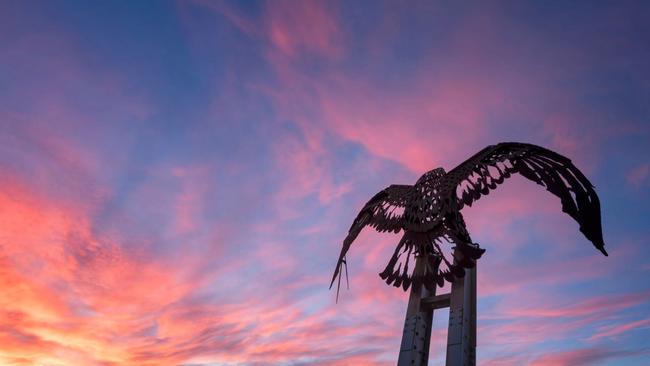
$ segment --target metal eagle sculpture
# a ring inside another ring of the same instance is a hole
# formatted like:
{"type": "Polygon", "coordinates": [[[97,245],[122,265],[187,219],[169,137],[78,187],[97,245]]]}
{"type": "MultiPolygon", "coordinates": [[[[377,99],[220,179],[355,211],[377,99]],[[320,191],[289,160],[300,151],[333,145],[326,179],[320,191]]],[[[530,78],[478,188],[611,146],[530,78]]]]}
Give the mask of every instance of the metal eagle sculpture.
{"type": "Polygon", "coordinates": [[[602,234],[599,199],[590,182],[578,168],[567,158],[557,153],[533,144],[507,142],[487,147],[448,172],[439,167],[422,175],[414,185],[392,185],[379,192],[366,203],[355,219],[343,244],[330,285],[330,290],[338,275],[340,285],[343,264],[347,268],[346,255],[352,243],[364,227],[369,226],[380,232],[404,233],[386,267],[379,275],[387,284],[407,290],[412,284],[418,290],[422,284],[429,289],[444,285],[444,281],[453,282],[455,277],[463,277],[467,268],[473,268],[485,250],[471,240],[460,211],[464,206],[470,206],[482,196],[486,195],[514,173],[518,173],[544,187],[561,199],[562,210],[578,222],[581,232],[606,256],[602,234]],[[459,256],[447,258],[440,246],[442,239],[455,246],[459,256]],[[417,272],[409,266],[416,257],[425,257],[425,265],[418,266],[417,272]]]}

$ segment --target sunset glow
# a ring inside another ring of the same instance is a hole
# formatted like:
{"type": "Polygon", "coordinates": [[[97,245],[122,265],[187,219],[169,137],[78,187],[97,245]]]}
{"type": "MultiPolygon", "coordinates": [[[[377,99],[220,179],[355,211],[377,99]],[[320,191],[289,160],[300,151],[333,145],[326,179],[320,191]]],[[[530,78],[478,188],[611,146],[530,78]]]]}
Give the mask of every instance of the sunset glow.
{"type": "MultiPolygon", "coordinates": [[[[408,294],[385,284],[379,277],[400,236],[364,230],[349,252],[350,290],[342,289],[338,303],[328,287],[343,237],[364,201],[389,184],[413,184],[421,174],[440,165],[448,170],[487,145],[503,141],[522,141],[544,146],[570,157],[594,184],[601,200],[604,238],[610,257],[602,256],[562,211],[559,199],[519,176],[463,211],[473,239],[488,250],[478,264],[478,365],[522,366],[650,365],[650,102],[650,2],[528,2],[462,4],[458,2],[190,1],[5,1],[0,4],[0,334],[0,365],[394,365],[399,349],[408,294]]],[[[435,312],[430,364],[443,365],[448,311],[435,312]]]]}

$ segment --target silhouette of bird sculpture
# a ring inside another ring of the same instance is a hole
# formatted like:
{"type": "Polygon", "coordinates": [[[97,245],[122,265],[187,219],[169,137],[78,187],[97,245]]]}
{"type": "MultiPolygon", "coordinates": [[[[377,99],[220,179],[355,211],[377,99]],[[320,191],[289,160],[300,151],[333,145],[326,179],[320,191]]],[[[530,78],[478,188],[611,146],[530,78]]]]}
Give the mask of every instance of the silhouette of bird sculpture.
{"type": "Polygon", "coordinates": [[[485,250],[471,240],[460,212],[464,206],[470,206],[482,196],[486,195],[514,173],[518,173],[543,187],[561,199],[562,210],[578,222],[581,232],[606,256],[602,234],[599,199],[590,182],[566,157],[542,147],[524,143],[506,142],[488,146],[447,173],[443,168],[437,168],[426,173],[413,185],[392,185],[379,192],[366,203],[354,221],[344,241],[331,283],[330,290],[338,275],[337,300],[343,264],[347,275],[346,255],[352,243],[364,227],[369,226],[380,232],[404,233],[385,269],[379,275],[387,284],[407,290],[411,284],[417,290],[422,285],[430,289],[444,285],[444,281],[453,282],[455,277],[463,277],[467,268],[473,268],[485,250]],[[441,249],[442,239],[457,247],[451,258],[447,258],[441,249]],[[414,259],[421,256],[425,257],[424,265],[417,266],[417,271],[408,267],[414,259]]]}

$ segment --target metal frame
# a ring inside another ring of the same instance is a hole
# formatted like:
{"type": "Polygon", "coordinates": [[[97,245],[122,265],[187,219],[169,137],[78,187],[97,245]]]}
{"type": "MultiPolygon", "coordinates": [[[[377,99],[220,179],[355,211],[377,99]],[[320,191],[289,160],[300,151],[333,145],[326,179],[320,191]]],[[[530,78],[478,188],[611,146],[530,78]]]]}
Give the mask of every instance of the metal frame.
{"type": "MultiPolygon", "coordinates": [[[[429,299],[435,297],[435,286],[431,292],[424,286],[412,286],[410,294],[407,309],[398,362],[397,366],[427,366],[428,360],[432,323],[433,317],[433,310],[427,306],[423,299],[429,299]]],[[[416,271],[420,270],[425,264],[425,259],[419,256],[416,260],[416,271]]]]}
{"type": "Polygon", "coordinates": [[[446,366],[472,366],[476,365],[476,267],[466,270],[466,274],[464,278],[459,278],[452,283],[447,340],[446,366]]]}
{"type": "MultiPolygon", "coordinates": [[[[476,366],[476,267],[466,270],[466,275],[462,278],[458,278],[452,283],[451,292],[446,294],[435,295],[435,286],[432,292],[422,285],[419,289],[413,287],[410,293],[399,356],[397,366],[424,366],[428,365],[431,332],[433,321],[433,314],[435,310],[450,307],[447,339],[446,366],[476,366]]],[[[416,261],[416,268],[423,265],[424,260],[419,257],[416,261]]]]}

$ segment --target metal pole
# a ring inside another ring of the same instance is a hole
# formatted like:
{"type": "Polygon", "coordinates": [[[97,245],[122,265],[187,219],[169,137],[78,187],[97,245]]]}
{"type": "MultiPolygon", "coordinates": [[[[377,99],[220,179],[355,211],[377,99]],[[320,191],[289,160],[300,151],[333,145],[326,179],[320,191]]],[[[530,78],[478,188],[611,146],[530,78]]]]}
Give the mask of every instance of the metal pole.
{"type": "MultiPolygon", "coordinates": [[[[448,335],[446,361],[446,366],[476,366],[476,267],[470,269],[466,269],[466,275],[462,278],[457,278],[452,284],[450,304],[448,335]]],[[[457,248],[455,255],[459,256],[460,252],[457,248]]]]}
{"type": "MultiPolygon", "coordinates": [[[[412,286],[409,298],[399,356],[397,366],[426,366],[428,362],[429,349],[433,316],[433,310],[429,307],[423,305],[421,300],[435,295],[435,286],[433,291],[427,290],[425,286],[421,285],[418,291],[412,286]]],[[[426,257],[418,257],[416,260],[416,267],[413,273],[421,273],[420,271],[425,264],[426,257]]]]}

